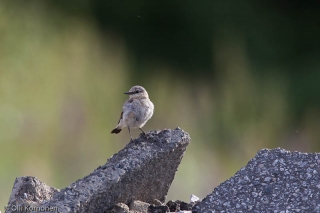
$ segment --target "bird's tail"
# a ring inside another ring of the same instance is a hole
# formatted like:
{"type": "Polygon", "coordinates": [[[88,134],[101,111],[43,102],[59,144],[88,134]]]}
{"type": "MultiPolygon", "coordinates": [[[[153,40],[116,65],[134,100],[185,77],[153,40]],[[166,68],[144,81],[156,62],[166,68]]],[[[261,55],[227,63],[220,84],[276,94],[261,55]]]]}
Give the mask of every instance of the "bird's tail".
{"type": "Polygon", "coordinates": [[[118,128],[116,128],[112,130],[111,133],[115,133],[116,134],[120,133],[122,129],[118,128]]]}

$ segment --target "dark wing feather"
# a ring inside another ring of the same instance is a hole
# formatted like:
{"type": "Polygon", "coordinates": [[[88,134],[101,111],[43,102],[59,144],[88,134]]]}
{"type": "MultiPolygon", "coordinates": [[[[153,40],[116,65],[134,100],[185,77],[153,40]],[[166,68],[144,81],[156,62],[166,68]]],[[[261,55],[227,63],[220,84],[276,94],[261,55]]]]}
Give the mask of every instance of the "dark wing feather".
{"type": "Polygon", "coordinates": [[[123,112],[122,110],[120,118],[118,122],[119,125],[120,121],[123,117],[123,112]]]}
{"type": "Polygon", "coordinates": [[[114,129],[110,132],[112,133],[119,134],[117,133],[121,132],[122,129],[114,129]]]}
{"type": "MultiPolygon", "coordinates": [[[[118,129],[116,128],[112,130],[111,133],[119,134],[117,133],[121,132],[122,129],[118,129]]],[[[122,120],[123,115],[123,112],[122,112],[119,120],[118,123],[119,125],[121,118],[122,120]]]]}

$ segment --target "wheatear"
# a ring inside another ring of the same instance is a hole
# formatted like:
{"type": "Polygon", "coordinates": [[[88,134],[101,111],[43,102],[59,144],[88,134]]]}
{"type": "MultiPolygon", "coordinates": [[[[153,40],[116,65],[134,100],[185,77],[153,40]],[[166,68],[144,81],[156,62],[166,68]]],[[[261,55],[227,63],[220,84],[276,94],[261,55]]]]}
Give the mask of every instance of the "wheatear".
{"type": "Polygon", "coordinates": [[[129,99],[124,103],[123,108],[118,124],[115,129],[114,129],[110,132],[113,133],[118,134],[123,128],[127,126],[130,134],[131,141],[133,140],[132,137],[131,133],[130,128],[139,128],[145,135],[145,132],[141,129],[152,116],[153,115],[154,107],[153,103],[150,100],[147,91],[141,86],[134,86],[129,90],[130,91],[123,94],[129,94],[129,99]]]}

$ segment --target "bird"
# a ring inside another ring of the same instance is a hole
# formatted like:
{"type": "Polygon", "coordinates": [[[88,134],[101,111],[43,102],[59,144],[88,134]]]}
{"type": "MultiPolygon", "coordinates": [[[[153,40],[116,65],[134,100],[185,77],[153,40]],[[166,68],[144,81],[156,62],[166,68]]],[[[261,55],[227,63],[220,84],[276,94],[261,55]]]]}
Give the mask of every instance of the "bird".
{"type": "Polygon", "coordinates": [[[119,121],[117,125],[111,132],[116,134],[120,133],[123,128],[126,127],[128,128],[131,140],[133,141],[131,133],[130,128],[139,128],[145,135],[146,133],[142,128],[146,123],[152,116],[154,111],[154,105],[149,98],[148,92],[141,86],[136,85],[132,87],[129,91],[124,93],[125,94],[129,95],[129,99],[126,100],[123,106],[123,109],[119,121]]]}

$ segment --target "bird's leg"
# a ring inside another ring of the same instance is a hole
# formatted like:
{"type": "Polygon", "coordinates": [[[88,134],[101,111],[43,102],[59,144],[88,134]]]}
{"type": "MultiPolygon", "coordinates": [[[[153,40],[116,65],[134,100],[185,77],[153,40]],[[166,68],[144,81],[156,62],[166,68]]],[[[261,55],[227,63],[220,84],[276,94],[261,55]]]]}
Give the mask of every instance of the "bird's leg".
{"type": "Polygon", "coordinates": [[[146,137],[147,139],[148,141],[149,139],[145,132],[142,128],[139,128],[143,133],[146,137]]]}
{"type": "Polygon", "coordinates": [[[146,134],[142,128],[138,128],[145,134],[146,134]]]}
{"type": "Polygon", "coordinates": [[[131,133],[130,128],[128,125],[129,135],[130,133],[131,143],[133,140],[131,133]]]}

